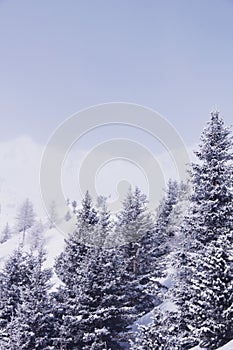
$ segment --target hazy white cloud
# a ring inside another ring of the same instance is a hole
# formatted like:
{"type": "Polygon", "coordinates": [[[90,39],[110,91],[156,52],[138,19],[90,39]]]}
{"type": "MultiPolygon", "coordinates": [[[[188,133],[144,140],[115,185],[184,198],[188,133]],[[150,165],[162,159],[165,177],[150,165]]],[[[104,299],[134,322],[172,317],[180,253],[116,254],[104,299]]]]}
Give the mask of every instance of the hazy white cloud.
{"type": "Polygon", "coordinates": [[[33,201],[35,208],[41,212],[39,181],[39,172],[40,160],[43,148],[28,137],[24,136],[10,141],[0,143],[0,161],[1,165],[0,184],[1,208],[1,221],[9,217],[10,220],[15,213],[20,202],[22,202],[27,197],[33,201]]]}
{"type": "MultiPolygon", "coordinates": [[[[29,137],[25,136],[9,141],[0,143],[0,162],[1,166],[0,183],[1,210],[0,221],[4,223],[8,220],[11,221],[15,216],[18,206],[25,198],[29,198],[34,204],[36,210],[39,216],[44,215],[43,207],[40,194],[40,184],[39,179],[41,158],[43,153],[44,147],[38,144],[29,137]]],[[[117,184],[123,180],[127,181],[133,185],[138,185],[144,192],[148,192],[148,175],[131,163],[127,161],[113,159],[105,165],[100,164],[99,171],[95,174],[91,174],[96,188],[97,192],[106,195],[111,195],[110,201],[116,199],[117,195],[117,184]]],[[[66,197],[80,201],[81,197],[78,181],[78,174],[84,160],[89,151],[75,149],[70,151],[64,163],[62,175],[63,190],[66,197]]],[[[177,173],[174,165],[168,153],[165,152],[155,156],[156,160],[160,167],[166,183],[169,178],[177,178],[177,173]]],[[[144,160],[145,168],[149,168],[149,164],[150,158],[144,160]]],[[[191,158],[193,158],[192,153],[193,147],[188,149],[191,158]]],[[[156,175],[153,180],[157,182],[156,175]]],[[[149,176],[150,182],[153,177],[149,176]]],[[[111,158],[111,154],[108,154],[109,158],[111,158]]],[[[96,154],[97,159],[99,154],[96,154]]]]}

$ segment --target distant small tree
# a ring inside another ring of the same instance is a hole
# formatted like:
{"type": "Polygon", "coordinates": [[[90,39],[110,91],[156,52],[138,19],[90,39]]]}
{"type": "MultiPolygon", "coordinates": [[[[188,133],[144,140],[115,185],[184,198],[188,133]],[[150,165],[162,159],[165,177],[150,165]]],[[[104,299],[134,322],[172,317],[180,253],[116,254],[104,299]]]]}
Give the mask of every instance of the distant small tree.
{"type": "Polygon", "coordinates": [[[108,198],[102,195],[99,195],[97,198],[96,203],[96,207],[99,208],[100,208],[106,205],[107,199],[108,198]]]}
{"type": "Polygon", "coordinates": [[[76,213],[77,209],[77,202],[74,200],[72,203],[73,213],[76,213]]]}
{"type": "Polygon", "coordinates": [[[48,214],[49,216],[49,227],[50,229],[54,228],[58,219],[57,211],[56,206],[56,205],[55,201],[52,201],[50,205],[48,214]]]}
{"type": "Polygon", "coordinates": [[[42,234],[43,236],[44,226],[43,224],[40,219],[40,221],[36,221],[32,227],[31,227],[29,231],[30,237],[29,236],[30,244],[31,248],[34,249],[40,248],[43,244],[43,239],[42,234]]]}
{"type": "Polygon", "coordinates": [[[23,237],[22,238],[22,245],[24,245],[25,238],[25,234],[28,229],[33,226],[33,225],[35,221],[35,214],[34,210],[33,205],[29,200],[30,199],[26,199],[23,203],[19,209],[18,214],[16,218],[17,222],[16,226],[18,231],[21,232],[22,232],[23,237]]]}
{"type": "Polygon", "coordinates": [[[68,222],[71,218],[72,217],[70,211],[68,210],[64,218],[66,219],[64,220],[68,222]]]}

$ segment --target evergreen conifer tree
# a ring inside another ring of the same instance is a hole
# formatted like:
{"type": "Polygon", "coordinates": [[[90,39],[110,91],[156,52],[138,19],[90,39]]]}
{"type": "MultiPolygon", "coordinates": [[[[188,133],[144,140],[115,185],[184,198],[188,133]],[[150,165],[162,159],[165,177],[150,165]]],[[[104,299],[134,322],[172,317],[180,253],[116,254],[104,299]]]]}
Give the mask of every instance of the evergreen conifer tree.
{"type": "Polygon", "coordinates": [[[45,349],[52,345],[52,339],[54,335],[53,324],[53,318],[52,309],[49,301],[48,290],[50,287],[49,281],[51,277],[51,269],[43,269],[42,265],[45,259],[43,251],[39,251],[38,255],[34,256],[31,254],[27,256],[26,267],[30,268],[30,280],[19,287],[19,301],[16,306],[15,312],[12,316],[4,331],[4,338],[2,342],[4,345],[4,349],[23,349],[27,350],[36,349],[45,349]]]}
{"type": "Polygon", "coordinates": [[[29,200],[30,199],[26,199],[23,203],[19,209],[18,214],[16,218],[17,222],[16,227],[17,225],[17,230],[20,232],[22,232],[22,241],[21,243],[23,247],[25,239],[25,234],[28,229],[33,226],[33,225],[35,221],[35,214],[34,210],[33,205],[29,200]]]}
{"type": "Polygon", "coordinates": [[[201,142],[199,150],[196,154],[199,159],[198,163],[192,164],[191,175],[192,195],[191,193],[189,210],[181,226],[181,232],[185,238],[182,249],[175,254],[177,271],[175,285],[168,293],[178,308],[176,312],[155,318],[153,323],[145,329],[141,336],[141,343],[156,344],[158,349],[189,349],[196,345],[210,349],[216,349],[229,341],[232,337],[233,332],[232,313],[233,280],[232,265],[233,202],[232,155],[232,138],[229,129],[225,127],[222,119],[216,111],[211,114],[211,119],[201,137],[201,142]],[[159,345],[153,342],[162,334],[168,343],[172,341],[175,345],[159,345]]]}
{"type": "Polygon", "coordinates": [[[233,198],[232,187],[233,183],[232,172],[232,138],[229,129],[225,127],[222,119],[217,112],[211,114],[211,119],[201,137],[200,150],[196,152],[199,162],[192,165],[191,176],[191,181],[193,189],[189,212],[181,228],[185,237],[182,259],[178,261],[179,272],[174,292],[176,302],[180,307],[181,312],[192,333],[200,344],[210,349],[214,349],[230,340],[232,336],[231,308],[233,291],[232,268],[231,258],[232,254],[233,212],[233,198]]]}

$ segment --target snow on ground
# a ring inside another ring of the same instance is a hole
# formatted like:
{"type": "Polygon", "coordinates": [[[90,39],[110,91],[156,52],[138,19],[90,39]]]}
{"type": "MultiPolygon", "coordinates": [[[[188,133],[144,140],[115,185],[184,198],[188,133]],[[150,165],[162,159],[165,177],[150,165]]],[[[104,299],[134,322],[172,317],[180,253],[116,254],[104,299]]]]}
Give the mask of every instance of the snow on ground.
{"type": "MultiPolygon", "coordinates": [[[[154,280],[167,288],[171,288],[174,282],[174,278],[175,270],[171,263],[173,253],[170,254],[170,259],[168,258],[169,263],[165,273],[165,277],[159,278],[155,278],[154,280]]],[[[144,315],[136,321],[132,325],[131,329],[134,333],[138,331],[140,326],[148,326],[153,320],[153,313],[154,309],[144,315]]],[[[175,311],[177,310],[177,306],[170,300],[169,299],[165,299],[162,303],[157,306],[161,310],[165,312],[166,311],[175,311]]]]}
{"type": "MultiPolygon", "coordinates": [[[[230,341],[230,342],[221,347],[215,350],[233,350],[233,340],[230,341]]],[[[205,350],[205,348],[201,348],[198,346],[196,346],[191,349],[189,350],[205,350]]]]}
{"type": "Polygon", "coordinates": [[[218,349],[219,350],[233,350],[233,340],[230,341],[230,342],[223,346],[218,349]]]}
{"type": "Polygon", "coordinates": [[[177,311],[177,306],[173,302],[169,300],[165,300],[162,304],[159,305],[160,310],[164,311],[168,311],[173,312],[177,311]]]}
{"type": "Polygon", "coordinates": [[[5,242],[1,244],[0,245],[0,268],[1,270],[5,263],[5,262],[7,259],[19,245],[20,241],[20,236],[19,234],[15,234],[12,238],[5,242]]]}
{"type": "Polygon", "coordinates": [[[131,328],[132,332],[135,333],[139,331],[140,326],[148,326],[153,320],[153,310],[148,313],[144,315],[136,321],[133,324],[131,328]]]}
{"type": "MultiPolygon", "coordinates": [[[[152,310],[144,315],[136,321],[133,324],[131,328],[131,329],[134,333],[138,331],[140,326],[148,326],[153,320],[153,311],[155,310],[152,310]]],[[[177,307],[174,303],[168,300],[166,301],[165,301],[158,306],[161,310],[166,311],[176,311],[177,307]]]]}
{"type": "MultiPolygon", "coordinates": [[[[53,229],[46,231],[44,236],[45,242],[45,247],[47,255],[47,259],[45,263],[45,267],[51,267],[51,269],[54,265],[55,258],[63,251],[64,247],[64,238],[65,238],[59,231],[54,228],[53,229]]],[[[51,290],[55,290],[57,286],[61,284],[61,282],[58,278],[56,274],[54,272],[51,282],[53,286],[51,290]]]]}
{"type": "Polygon", "coordinates": [[[173,286],[174,280],[173,282],[173,277],[175,273],[175,271],[174,267],[169,266],[166,271],[166,276],[161,278],[156,278],[155,281],[162,283],[160,284],[168,288],[171,288],[173,286]]]}

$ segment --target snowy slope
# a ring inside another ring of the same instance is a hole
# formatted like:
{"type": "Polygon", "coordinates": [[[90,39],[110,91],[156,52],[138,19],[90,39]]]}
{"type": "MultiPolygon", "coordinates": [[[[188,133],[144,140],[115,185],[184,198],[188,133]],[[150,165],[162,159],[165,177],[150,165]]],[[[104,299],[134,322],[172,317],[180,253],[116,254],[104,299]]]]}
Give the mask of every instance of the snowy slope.
{"type": "Polygon", "coordinates": [[[233,340],[231,341],[227,344],[217,350],[233,350],[233,340]]]}
{"type": "MultiPolygon", "coordinates": [[[[225,345],[215,350],[233,350],[233,340],[231,341],[225,345]]],[[[199,348],[201,347],[197,346],[191,349],[189,350],[206,350],[203,348],[199,348]]]]}

